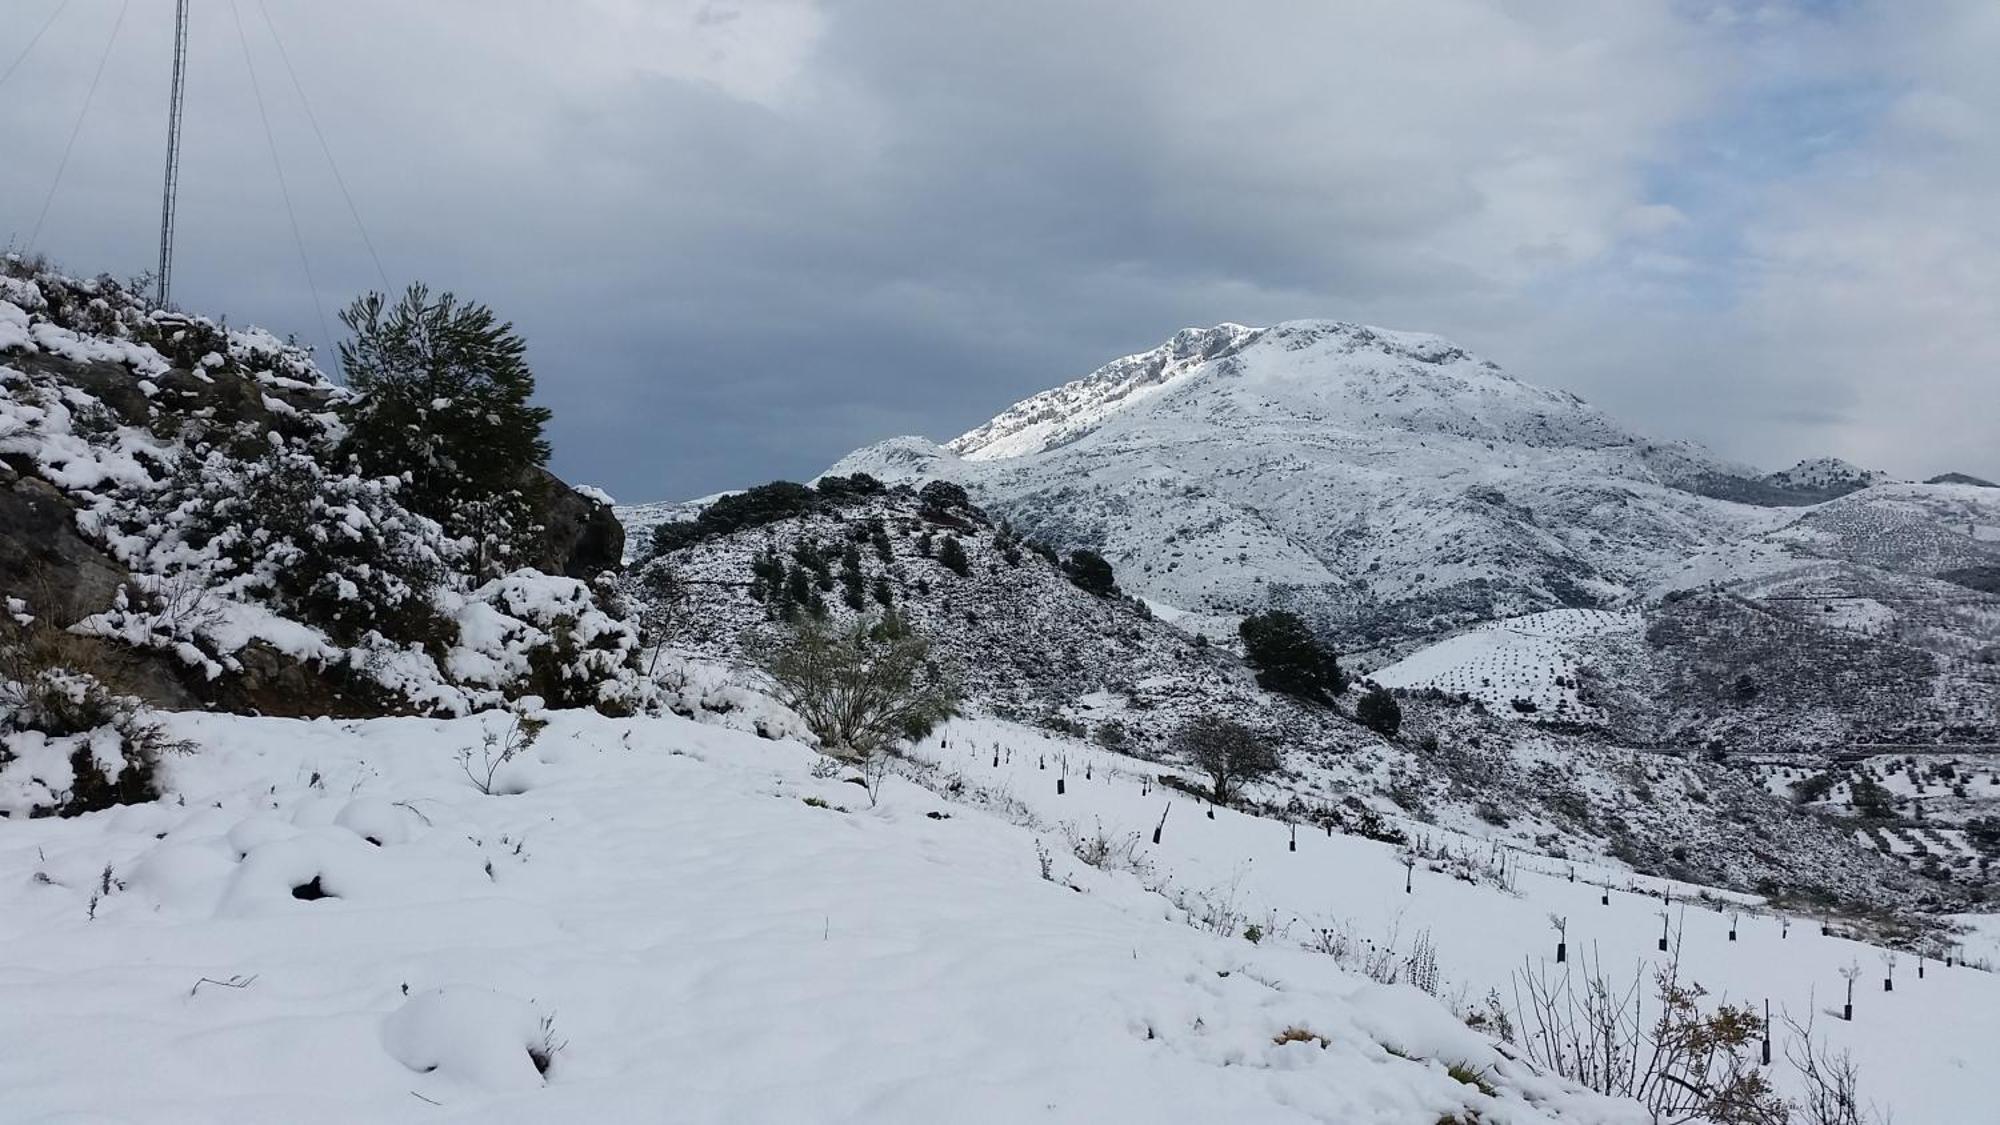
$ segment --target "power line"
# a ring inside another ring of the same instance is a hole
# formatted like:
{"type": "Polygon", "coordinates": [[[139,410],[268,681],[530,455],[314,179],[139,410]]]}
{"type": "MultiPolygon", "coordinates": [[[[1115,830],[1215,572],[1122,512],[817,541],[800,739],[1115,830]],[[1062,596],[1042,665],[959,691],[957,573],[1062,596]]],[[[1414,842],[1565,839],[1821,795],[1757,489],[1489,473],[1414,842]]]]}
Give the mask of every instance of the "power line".
{"type": "Polygon", "coordinates": [[[56,7],[4,73],[0,73],[0,87],[4,87],[6,81],[12,77],[56,20],[68,6],[69,0],[62,0],[56,7]]]}
{"type": "Polygon", "coordinates": [[[59,188],[90,107],[94,100],[106,67],[129,8],[130,0],[123,0],[100,57],[82,107],[74,123],[61,157],[55,176],[27,243],[27,247],[32,250],[38,238],[59,188]]]}
{"type": "Polygon", "coordinates": [[[296,248],[322,332],[323,342],[327,343],[329,358],[333,355],[331,334],[292,202],[265,102],[250,51],[247,37],[236,0],[230,0],[230,7],[244,58],[252,83],[253,92],[296,248]]]}
{"type": "Polygon", "coordinates": [[[268,29],[310,125],[326,159],[335,181],[378,273],[385,293],[389,290],[389,281],[382,262],[350,192],[279,34],[263,0],[258,0],[258,9],[268,29]]]}

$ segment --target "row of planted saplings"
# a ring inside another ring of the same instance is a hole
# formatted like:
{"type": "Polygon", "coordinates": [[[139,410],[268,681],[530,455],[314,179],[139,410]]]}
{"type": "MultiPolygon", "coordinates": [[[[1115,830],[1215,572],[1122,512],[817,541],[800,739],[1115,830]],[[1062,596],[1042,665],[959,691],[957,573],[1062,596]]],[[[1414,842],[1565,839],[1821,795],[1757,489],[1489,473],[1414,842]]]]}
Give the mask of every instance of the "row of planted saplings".
{"type": "MultiPolygon", "coordinates": [[[[1839,971],[1847,983],[1841,1019],[1852,1022],[1854,985],[1863,974],[1857,960],[1839,971]]],[[[1671,941],[1671,889],[1661,890],[1662,908],[1657,915],[1663,924],[1657,943],[1658,952],[1668,952],[1671,941]]],[[[1568,961],[1567,936],[1567,917],[1551,914],[1549,919],[1557,935],[1555,962],[1560,964],[1568,961]]],[[[1894,991],[1894,971],[1901,958],[1895,950],[1883,950],[1879,956],[1884,968],[1884,992],[1894,991]]],[[[1405,850],[1400,859],[1405,869],[1405,894],[1414,894],[1414,871],[1422,858],[1414,850],[1405,850]]],[[[1057,756],[1056,794],[1066,795],[1069,766],[1067,755],[1057,756]]],[[[1168,801],[1150,836],[1155,846],[1163,841],[1164,827],[1172,806],[1168,801]]],[[[1742,912],[1732,911],[1728,916],[1727,942],[1738,942],[1742,912]]],[[[1012,751],[994,744],[992,764],[996,769],[1012,759],[1012,751]]],[[[1288,852],[1297,852],[1298,823],[1288,820],[1288,852]]],[[[1930,958],[1927,953],[1917,953],[1917,977],[1924,980],[1930,958]]],[[[1788,938],[1792,919],[1783,913],[1777,914],[1781,939],[1788,938]]],[[[1600,884],[1600,905],[1609,906],[1612,887],[1608,880],[1600,884]]],[[[1155,779],[1141,774],[1142,797],[1150,795],[1155,779]]],[[[1095,780],[1095,764],[1086,759],[1083,776],[1086,781],[1095,780]]],[[[1047,753],[1037,754],[1037,769],[1045,771],[1050,767],[1047,753]]],[[[1941,959],[1948,969],[1958,962],[1955,952],[1946,952],[1941,959]]],[[[1215,820],[1215,806],[1213,800],[1206,801],[1205,818],[1215,820]]],[[[1333,823],[1329,819],[1322,824],[1328,838],[1333,834],[1333,823]]],[[[1822,922],[1822,936],[1833,936],[1831,924],[1822,922]]],[[[1568,882],[1577,882],[1573,865],[1567,872],[1568,882]]],[[[1117,775],[1107,769],[1107,782],[1117,775]]]]}

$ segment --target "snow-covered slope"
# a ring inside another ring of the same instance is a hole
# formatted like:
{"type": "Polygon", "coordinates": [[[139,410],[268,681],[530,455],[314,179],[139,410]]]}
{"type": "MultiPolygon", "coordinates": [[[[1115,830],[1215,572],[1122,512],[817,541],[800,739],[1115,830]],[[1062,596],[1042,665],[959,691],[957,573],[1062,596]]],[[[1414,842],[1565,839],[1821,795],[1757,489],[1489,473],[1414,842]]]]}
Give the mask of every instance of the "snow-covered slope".
{"type": "Polygon", "coordinates": [[[1183,332],[1161,348],[1115,362],[1076,382],[1027,400],[943,447],[904,437],[858,451],[833,469],[897,480],[949,477],[1028,531],[1060,545],[1091,545],[1106,553],[1130,589],[1200,614],[1239,614],[1273,602],[1296,604],[1365,646],[1435,635],[1456,625],[1549,608],[1620,604],[1683,556],[1767,525],[1769,512],[1692,495],[1676,484],[1740,472],[1692,448],[1651,443],[1570,394],[1534,387],[1436,337],[1323,321],[1300,321],[1252,331],[1233,325],[1183,332]]]}
{"type": "MultiPolygon", "coordinates": [[[[1552,916],[1619,981],[1646,979],[1666,892],[1686,974],[1721,996],[1809,1016],[1852,962],[1878,976],[1879,949],[1719,897],[1601,867],[1540,863],[1442,833],[1423,844],[1410,873],[1396,847],[1287,825],[1225,809],[1211,818],[1156,784],[1156,766],[991,719],[954,723],[870,785],[799,747],[670,717],[621,719],[563,711],[482,795],[455,760],[507,718],[333,722],[180,715],[165,721],[202,751],[167,762],[169,799],[73,819],[11,823],[0,839],[0,1083],[10,1121],[792,1121],[1506,1123],[1640,1124],[1650,1115],[1552,1078],[1465,1022],[1512,1009],[1515,972],[1554,973],[1552,916]],[[1067,765],[1065,793],[1039,763],[1067,765]]],[[[1817,1021],[1829,1047],[1854,1051],[1865,1095],[1912,1121],[1980,1121],[1991,1096],[1979,1068],[2000,1041],[2000,977],[1963,966],[1918,977],[1905,954],[1893,993],[1862,989],[1855,1022],[1817,1021]]],[[[1794,1092],[1780,1029],[1773,1081],[1794,1092]]]]}
{"type": "Polygon", "coordinates": [[[892,609],[926,637],[975,706],[1095,734],[1152,754],[1164,754],[1173,730],[1196,714],[1231,714],[1295,748],[1346,749],[1375,738],[1334,714],[1262,691],[1234,652],[1156,619],[1131,598],[1090,594],[1069,580],[1058,565],[974,509],[932,510],[905,488],[823,502],[808,512],[684,544],[647,565],[665,576],[654,599],[662,640],[677,649],[720,661],[754,664],[758,648],[781,630],[785,603],[819,606],[835,623],[892,609]],[[944,562],[948,543],[964,554],[963,574],[944,562]],[[760,580],[758,570],[775,566],[783,581],[760,580]]]}
{"type": "MultiPolygon", "coordinates": [[[[1888,969],[1882,949],[1740,895],[1722,895],[1698,886],[1634,877],[1614,864],[1553,861],[1404,820],[1422,852],[1444,857],[1418,860],[1405,893],[1408,850],[1302,827],[1294,839],[1284,822],[1225,811],[1211,821],[1144,780],[1153,767],[1000,723],[957,722],[918,749],[969,785],[1007,792],[1038,816],[1085,840],[1131,841],[1156,880],[1178,885],[1184,900],[1284,939],[1335,948],[1408,950],[1415,943],[1434,945],[1440,995],[1462,995],[1475,1008],[1490,989],[1511,1006],[1519,973],[1548,963],[1558,938],[1552,922],[1564,920],[1570,959],[1601,964],[1627,985],[1661,965],[1662,911],[1686,971],[1714,998],[1770,1003],[1773,1015],[1809,1018],[1835,1049],[1851,1051],[1860,1071],[1862,1103],[1889,1112],[1895,1121],[1972,1122],[1990,1117],[1990,1095],[1977,1060],[2000,1047],[2000,980],[1993,972],[1995,916],[1965,916],[1975,936],[1946,939],[1980,960],[1982,969],[1941,967],[1934,943],[1922,978],[1908,950],[1888,969]],[[1843,970],[1853,964],[1861,974],[1852,1023],[1836,1019],[1843,970]],[[1060,795],[1037,760],[1063,756],[1070,781],[1060,795]],[[1160,846],[1148,846],[1151,832],[1171,800],[1160,846]],[[1010,748],[996,768],[989,749],[1010,748]],[[1895,991],[1881,987],[1885,971],[1895,977],[1895,991]],[[1076,781],[1087,764],[1094,780],[1076,781]]],[[[1778,1026],[1770,1079],[1789,1094],[1798,1080],[1784,1065],[1791,1034],[1778,1026]]]]}
{"type": "MultiPolygon", "coordinates": [[[[1225,717],[1251,726],[1287,754],[1299,780],[1277,803],[1307,803],[1365,834],[1372,817],[1414,816],[1556,854],[1618,857],[1638,867],[1741,888],[1778,888],[1879,905],[1955,901],[1959,892],[1917,880],[1866,845],[1733,772],[1640,750],[1652,735],[1624,743],[1578,727],[1626,717],[1625,693],[1605,681],[1600,641],[1641,648],[1637,613],[1558,609],[1471,631],[1376,674],[1379,681],[1405,691],[1401,737],[1386,740],[1335,711],[1264,692],[1224,643],[1202,644],[1186,624],[1156,619],[1128,598],[1098,596],[1080,589],[1051,561],[970,509],[932,510],[906,488],[859,494],[838,487],[802,511],[758,525],[698,534],[642,567],[634,585],[667,644],[706,660],[752,664],[792,615],[817,604],[835,623],[891,607],[930,641],[934,656],[963,686],[968,709],[1072,733],[1147,759],[1173,761],[1172,735],[1193,716],[1225,717]],[[942,561],[949,542],[964,553],[963,574],[942,561]],[[1758,839],[1744,838],[1742,823],[1761,825],[1758,839]]],[[[1632,675],[1653,682],[1661,673],[1643,664],[1632,675]]]]}
{"type": "MultiPolygon", "coordinates": [[[[593,580],[616,563],[618,529],[605,494],[577,492],[537,468],[539,530],[500,565],[409,506],[406,481],[360,473],[345,440],[357,398],[325,376],[311,352],[259,330],[159,308],[114,280],[69,278],[38,262],[0,255],[0,594],[13,609],[0,623],[0,647],[13,645],[20,630],[60,634],[70,672],[80,669],[85,648],[95,675],[156,704],[274,714],[367,714],[396,709],[463,713],[529,690],[555,697],[549,684],[526,685],[531,653],[539,664],[566,632],[588,650],[564,677],[592,698],[630,708],[651,690],[614,669],[636,657],[636,634],[602,607],[593,580]]],[[[0,776],[0,794],[22,779],[0,776]]]]}
{"type": "MultiPolygon", "coordinates": [[[[202,753],[170,763],[173,800],[0,832],[0,1074],[5,1120],[347,1122],[1108,1122],[1573,1122],[1638,1125],[1646,1114],[1535,1071],[1416,987],[1378,983],[1295,940],[1246,941],[1237,927],[1207,923],[1126,871],[1098,870],[1075,859],[1060,828],[1013,803],[1010,820],[890,776],[871,794],[804,749],[671,718],[619,720],[563,712],[485,796],[453,760],[503,719],[340,723],[174,716],[173,734],[201,742],[202,753]]],[[[1313,862],[1350,880],[1360,873],[1324,852],[1313,862]]],[[[1380,848],[1367,878],[1398,870],[1380,848]]]]}
{"type": "Polygon", "coordinates": [[[1602,717],[1597,707],[1582,696],[1583,669],[1591,651],[1587,642],[1606,633],[1637,631],[1643,623],[1639,613],[1590,610],[1551,610],[1483,625],[1423,649],[1394,664],[1368,674],[1374,682],[1392,689],[1432,689],[1477,699],[1499,714],[1594,721],[1602,717]]]}

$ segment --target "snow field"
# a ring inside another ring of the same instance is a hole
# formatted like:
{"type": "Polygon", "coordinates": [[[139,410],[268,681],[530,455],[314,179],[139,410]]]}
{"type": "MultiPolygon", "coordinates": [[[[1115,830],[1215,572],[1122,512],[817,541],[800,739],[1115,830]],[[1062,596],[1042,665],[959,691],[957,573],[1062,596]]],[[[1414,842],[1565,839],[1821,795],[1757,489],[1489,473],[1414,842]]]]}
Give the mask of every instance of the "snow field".
{"type": "Polygon", "coordinates": [[[345,722],[167,715],[170,731],[203,747],[166,765],[173,799],[74,819],[0,823],[0,1082],[8,1122],[430,1121],[1076,1121],[1431,1122],[1475,1108],[1484,1122],[1638,1121],[1633,1111],[1530,1073],[1411,987],[1375,985],[1299,948],[1204,934],[1134,880],[1065,860],[1042,880],[1032,832],[892,776],[873,799],[802,747],[668,717],[617,721],[564,711],[500,780],[511,796],[481,796],[454,761],[500,718],[345,722]],[[1457,1062],[1486,1074],[1495,1096],[1447,1076],[1457,1062]],[[1325,1040],[1274,1043],[1293,1026],[1325,1040]]]}
{"type": "Polygon", "coordinates": [[[1385,688],[1434,689],[1478,698],[1501,715],[1514,715],[1513,700],[1530,702],[1543,718],[1552,713],[1581,718],[1589,710],[1577,700],[1578,655],[1572,642],[1610,632],[1636,630],[1642,622],[1638,613],[1562,608],[1485,624],[1420,650],[1367,676],[1385,688]]]}
{"type": "MultiPolygon", "coordinates": [[[[1006,795],[1069,835],[1136,838],[1153,882],[1177,889],[1198,910],[1226,909],[1296,944],[1326,928],[1407,950],[1420,933],[1435,944],[1444,998],[1474,1007],[1492,989],[1512,1008],[1514,973],[1552,960],[1556,938],[1549,916],[1567,917],[1570,956],[1598,959],[1614,982],[1628,983],[1658,962],[1663,891],[1670,893],[1669,923],[1680,935],[1683,977],[1705,985],[1712,1000],[1763,1003],[1813,1023],[1834,1048],[1851,1050],[1861,1073],[1862,1093],[1908,1123],[1989,1121],[1995,1113],[1984,1070],[2000,1052],[2000,974],[1930,962],[1919,982],[1914,956],[1900,956],[1895,991],[1884,993],[1881,948],[1822,933],[1814,920],[1793,918],[1786,933],[1777,916],[1743,910],[1735,943],[1727,939],[1732,896],[1709,892],[1714,906],[1692,901],[1702,889],[1581,862],[1574,865],[1545,857],[1521,856],[1514,893],[1416,867],[1412,894],[1404,894],[1405,870],[1396,846],[1301,827],[1292,853],[1286,824],[1220,809],[1210,821],[1200,801],[1155,785],[1145,797],[1140,779],[1164,768],[994,720],[957,721],[919,749],[973,785],[1006,795]],[[1854,1023],[1835,1019],[1845,986],[1840,969],[1859,964],[1854,1023]],[[1171,801],[1160,846],[1150,845],[1151,833],[1171,801]],[[1001,746],[1002,766],[992,767],[994,744],[1001,746]],[[1600,902],[1607,880],[1611,904],[1600,902]]],[[[1965,944],[1968,955],[2000,933],[2000,923],[1986,917],[1965,944]]],[[[1772,1077],[1784,1090],[1793,1076],[1781,1063],[1772,1077]]],[[[1445,835],[1425,826],[1404,824],[1406,832],[1445,835]]],[[[1782,1030],[1774,1056],[1784,1058],[1782,1030]]]]}

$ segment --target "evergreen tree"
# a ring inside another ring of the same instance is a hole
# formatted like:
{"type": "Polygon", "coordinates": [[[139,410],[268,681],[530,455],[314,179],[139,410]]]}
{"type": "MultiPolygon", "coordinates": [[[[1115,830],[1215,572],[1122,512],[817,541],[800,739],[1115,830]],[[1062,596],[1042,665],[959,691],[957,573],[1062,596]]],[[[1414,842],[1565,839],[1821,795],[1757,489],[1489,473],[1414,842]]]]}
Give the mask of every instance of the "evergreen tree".
{"type": "Polygon", "coordinates": [[[1320,702],[1345,691],[1346,683],[1335,654],[1324,648],[1301,617],[1286,610],[1271,610],[1245,618],[1239,628],[1247,659],[1257,671],[1258,683],[1266,689],[1320,702]]]}
{"type": "Polygon", "coordinates": [[[881,516],[871,516],[867,524],[867,534],[878,558],[885,564],[893,562],[893,551],[886,524],[881,516]]]}
{"type": "Polygon", "coordinates": [[[962,577],[969,575],[969,560],[959,539],[954,535],[947,534],[938,549],[938,561],[949,570],[962,577]]]}
{"type": "Polygon", "coordinates": [[[927,513],[948,513],[954,510],[968,510],[972,507],[967,492],[963,487],[948,481],[934,480],[925,484],[919,491],[919,497],[927,513]]]}
{"type": "Polygon", "coordinates": [[[782,595],[785,581],[785,565],[774,547],[767,547],[752,558],[751,567],[753,577],[750,589],[751,597],[760,602],[767,602],[782,595]]]}
{"type": "Polygon", "coordinates": [[[474,542],[476,572],[492,575],[518,564],[532,550],[541,498],[535,470],[545,465],[551,449],[542,434],[550,412],[530,403],[535,386],[523,339],[485,305],[461,301],[450,292],[435,296],[419,283],[393,303],[382,293],[367,293],[340,314],[353,337],[339,346],[341,365],[359,399],[350,416],[346,450],[364,474],[404,477],[403,502],[414,511],[437,520],[451,535],[474,542]]]}
{"type": "Polygon", "coordinates": [[[843,549],[840,579],[843,589],[843,601],[851,609],[858,611],[865,606],[865,592],[864,579],[861,569],[861,558],[858,545],[850,540],[843,549]]]}
{"type": "Polygon", "coordinates": [[[1357,703],[1355,713],[1357,721],[1387,738],[1394,738],[1399,731],[1402,715],[1399,704],[1391,693],[1379,687],[1372,687],[1357,703]]]}
{"type": "Polygon", "coordinates": [[[1070,554],[1063,564],[1063,571],[1075,585],[1089,593],[1101,597],[1111,596],[1117,592],[1114,572],[1111,564],[1095,551],[1084,549],[1077,549],[1070,554]]]}

